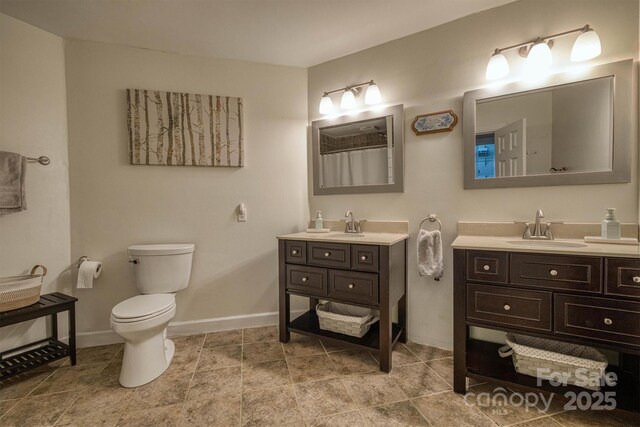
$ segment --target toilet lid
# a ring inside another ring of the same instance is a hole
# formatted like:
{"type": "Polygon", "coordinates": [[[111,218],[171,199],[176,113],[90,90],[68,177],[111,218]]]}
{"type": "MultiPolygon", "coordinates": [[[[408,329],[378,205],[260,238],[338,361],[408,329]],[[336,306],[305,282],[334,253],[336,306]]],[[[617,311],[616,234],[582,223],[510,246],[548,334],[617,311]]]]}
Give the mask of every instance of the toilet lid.
{"type": "Polygon", "coordinates": [[[152,294],[148,295],[138,295],[121,302],[113,308],[112,312],[113,318],[124,319],[131,319],[143,317],[150,317],[156,314],[164,312],[171,308],[175,303],[175,296],[172,294],[152,294]]]}

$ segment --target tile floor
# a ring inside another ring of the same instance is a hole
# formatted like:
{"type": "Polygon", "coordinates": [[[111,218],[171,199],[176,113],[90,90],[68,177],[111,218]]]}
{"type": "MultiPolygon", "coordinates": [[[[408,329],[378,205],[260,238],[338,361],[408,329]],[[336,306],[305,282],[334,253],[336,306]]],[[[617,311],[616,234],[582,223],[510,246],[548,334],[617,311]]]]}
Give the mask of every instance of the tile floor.
{"type": "MultiPolygon", "coordinates": [[[[169,370],[153,382],[135,389],[122,388],[118,382],[122,353],[122,344],[81,349],[78,354],[78,365],[73,367],[60,363],[0,383],[0,426],[288,426],[504,426],[516,424],[523,427],[564,426],[616,426],[633,425],[639,420],[608,413],[564,412],[562,405],[552,404],[547,414],[535,407],[502,407],[498,410],[478,404],[468,405],[461,396],[452,392],[452,356],[450,351],[410,343],[397,345],[393,354],[394,370],[389,374],[379,373],[376,359],[370,353],[339,347],[293,334],[290,343],[279,344],[275,326],[174,338],[177,352],[169,370]]],[[[470,391],[491,393],[495,387],[485,384],[471,384],[470,391]]]]}

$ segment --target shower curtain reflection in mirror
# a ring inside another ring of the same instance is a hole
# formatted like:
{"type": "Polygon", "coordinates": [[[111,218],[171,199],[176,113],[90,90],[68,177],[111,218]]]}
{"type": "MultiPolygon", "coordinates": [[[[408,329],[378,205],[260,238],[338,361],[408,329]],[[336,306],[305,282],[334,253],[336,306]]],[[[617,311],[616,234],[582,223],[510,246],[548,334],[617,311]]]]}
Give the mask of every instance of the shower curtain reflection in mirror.
{"type": "Polygon", "coordinates": [[[393,183],[393,175],[389,173],[392,164],[391,151],[386,147],[381,148],[361,149],[325,154],[321,156],[322,169],[321,184],[324,187],[334,187],[368,185],[375,185],[393,183]]]}

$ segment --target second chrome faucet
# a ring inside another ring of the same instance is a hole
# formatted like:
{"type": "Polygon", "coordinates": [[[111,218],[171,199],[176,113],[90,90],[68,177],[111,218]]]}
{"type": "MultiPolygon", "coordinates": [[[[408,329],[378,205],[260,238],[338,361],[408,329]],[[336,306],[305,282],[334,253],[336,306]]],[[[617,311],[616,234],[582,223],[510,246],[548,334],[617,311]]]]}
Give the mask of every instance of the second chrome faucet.
{"type": "Polygon", "coordinates": [[[526,225],[524,231],[522,238],[529,240],[555,240],[551,229],[551,225],[558,222],[546,222],[544,225],[544,232],[541,220],[545,217],[543,209],[538,209],[536,213],[534,226],[532,231],[530,222],[515,222],[526,225]]]}
{"type": "Polygon", "coordinates": [[[349,218],[345,222],[345,233],[351,233],[358,234],[362,232],[360,223],[365,220],[355,220],[352,210],[348,210],[345,214],[345,218],[349,218]]]}

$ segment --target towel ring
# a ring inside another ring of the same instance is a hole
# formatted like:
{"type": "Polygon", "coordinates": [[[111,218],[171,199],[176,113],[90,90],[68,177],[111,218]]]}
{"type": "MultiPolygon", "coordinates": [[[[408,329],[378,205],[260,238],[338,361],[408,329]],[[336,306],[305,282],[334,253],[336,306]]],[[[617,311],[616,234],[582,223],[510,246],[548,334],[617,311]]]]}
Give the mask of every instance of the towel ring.
{"type": "Polygon", "coordinates": [[[432,213],[425,218],[420,222],[419,229],[420,230],[425,222],[426,221],[428,221],[432,223],[437,222],[438,224],[438,230],[442,231],[442,225],[441,221],[437,218],[436,214],[432,213]]]}

